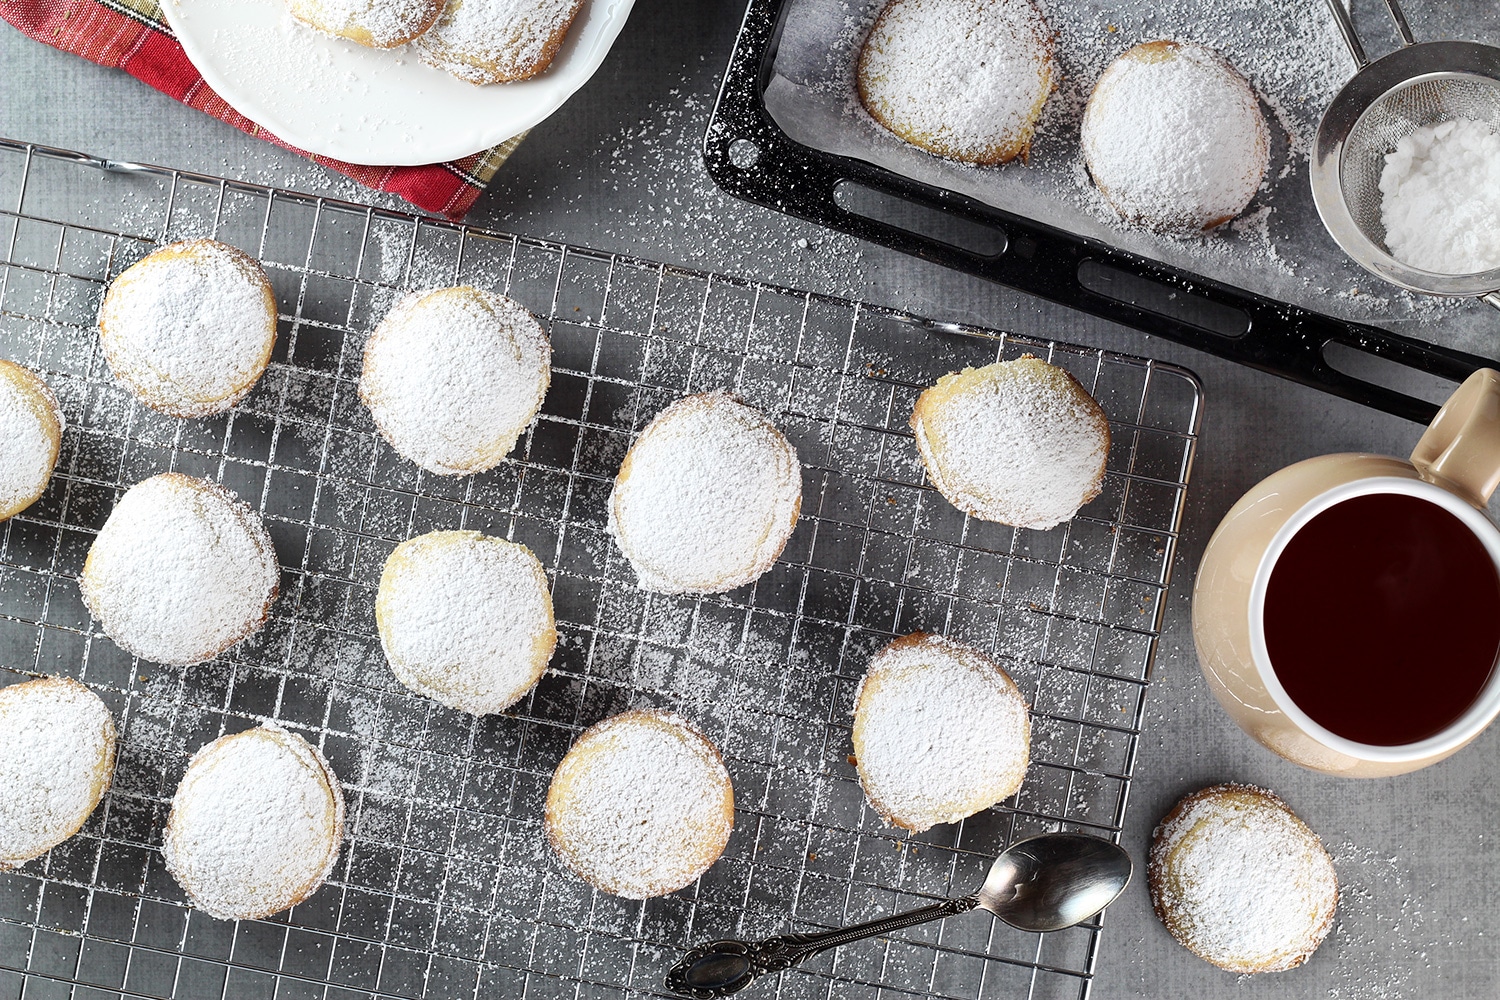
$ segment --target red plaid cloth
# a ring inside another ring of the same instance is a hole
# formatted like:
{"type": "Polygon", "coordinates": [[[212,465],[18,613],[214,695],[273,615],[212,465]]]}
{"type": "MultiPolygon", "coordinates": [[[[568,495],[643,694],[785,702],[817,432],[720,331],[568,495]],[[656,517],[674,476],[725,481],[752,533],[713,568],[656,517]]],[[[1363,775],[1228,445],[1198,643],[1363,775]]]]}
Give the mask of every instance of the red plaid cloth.
{"type": "Polygon", "coordinates": [[[457,221],[464,216],[497,170],[524,137],[519,136],[486,151],[451,162],[421,166],[361,166],[307,153],[285,143],[235,111],[206,84],[174,37],[161,12],[158,0],[0,0],[0,17],[31,38],[106,66],[120,69],[177,100],[346,175],[365,186],[398,195],[419,208],[457,221]]]}

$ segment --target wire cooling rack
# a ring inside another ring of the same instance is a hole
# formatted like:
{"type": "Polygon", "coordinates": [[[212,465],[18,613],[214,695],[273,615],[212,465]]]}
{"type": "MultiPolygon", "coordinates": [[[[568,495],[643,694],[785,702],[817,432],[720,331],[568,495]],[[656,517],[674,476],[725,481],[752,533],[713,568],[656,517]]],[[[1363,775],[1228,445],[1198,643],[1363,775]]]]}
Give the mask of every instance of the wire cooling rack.
{"type": "MultiPolygon", "coordinates": [[[[617,998],[659,995],[663,975],[687,947],[707,939],[834,927],[975,889],[991,857],[1014,838],[1062,828],[1119,838],[1200,413],[1201,391],[1192,373],[1153,361],[931,322],[882,308],[193,174],[0,141],[0,354],[46,372],[69,421],[57,474],[42,501],[0,527],[0,684],[53,673],[82,679],[115,711],[123,736],[114,786],[79,836],[0,880],[0,998],[617,998]],[[708,599],[644,594],[605,533],[605,498],[633,433],[678,395],[731,387],[786,429],[804,464],[802,519],[780,562],[754,585],[708,599]],[[179,669],[133,659],[96,630],[75,583],[90,542],[124,488],[168,469],[219,480],[263,513],[282,564],[281,596],[264,631],[213,662],[179,669]],[[402,290],[461,282],[502,290],[544,318],[554,345],[554,378],[541,415],[505,464],[479,477],[436,478],[403,461],[380,440],[354,389],[365,335],[402,290]],[[724,752],[736,789],[736,830],[724,857],[693,887],[643,904],[596,893],[562,869],[546,848],[540,809],[551,772],[580,729],[624,707],[667,706],[696,721],[724,752]],[[994,652],[1033,704],[1033,765],[1017,797],[961,823],[908,837],[867,809],[849,755],[852,694],[873,649],[918,628],[964,638],[994,652]],[[335,874],[311,900],[269,920],[223,923],[189,907],[157,850],[170,797],[191,753],[210,739],[272,719],[319,745],[344,783],[350,818],[335,874]],[[561,641],[545,680],[511,712],[475,720],[413,695],[393,680],[374,634],[373,594],[384,559],[398,541],[430,529],[473,527],[529,544],[552,579],[561,641]],[[906,423],[919,389],[949,370],[1029,352],[1070,369],[1104,405],[1114,436],[1103,493],[1069,523],[1048,532],[1021,530],[966,519],[927,487],[906,423]],[[235,243],[264,261],[283,313],[275,358],[257,389],[229,415],[173,420],[140,406],[110,377],[92,326],[106,281],[162,242],[198,235],[235,243]]],[[[974,914],[849,946],[751,989],[785,997],[1086,997],[1098,953],[1100,922],[1038,936],[974,914]]]]}

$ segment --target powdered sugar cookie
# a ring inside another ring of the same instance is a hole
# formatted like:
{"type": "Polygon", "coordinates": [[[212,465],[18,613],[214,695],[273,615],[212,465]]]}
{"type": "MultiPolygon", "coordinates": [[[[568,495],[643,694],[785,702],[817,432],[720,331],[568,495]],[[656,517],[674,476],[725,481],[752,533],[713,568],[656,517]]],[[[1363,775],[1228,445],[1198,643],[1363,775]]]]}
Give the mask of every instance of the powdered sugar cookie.
{"type": "Polygon", "coordinates": [[[663,593],[721,593],[753,581],[773,566],[796,526],[801,501],[801,469],[794,447],[763,414],[723,391],[684,397],[660,412],[632,445],[618,473],[609,503],[608,527],[639,576],[642,588],[663,593]]]}
{"type": "Polygon", "coordinates": [[[117,734],[112,715],[101,699],[83,684],[68,678],[44,678],[0,688],[0,807],[0,871],[41,856],[79,831],[110,785],[114,767],[117,734]]]}
{"type": "Polygon", "coordinates": [[[347,39],[363,46],[382,49],[398,47],[419,36],[433,25],[442,11],[442,0],[288,0],[289,11],[296,19],[326,34],[347,39]]]}
{"type": "Polygon", "coordinates": [[[1242,974],[1286,970],[1303,964],[1317,948],[1332,927],[1338,899],[1338,883],[1332,860],[1316,835],[1275,794],[1246,785],[1224,784],[1203,789],[1181,799],[1155,829],[1148,864],[1148,884],[1156,913],[1178,941],[1199,957],[1228,971],[1242,974]]]}
{"type": "Polygon", "coordinates": [[[1010,677],[986,655],[966,644],[937,635],[914,633],[895,640],[873,657],[857,692],[852,737],[858,774],[870,803],[889,823],[920,833],[938,823],[953,823],[1002,801],[1017,792],[1028,768],[1030,731],[1027,703],[1010,677]]]}
{"type": "Polygon", "coordinates": [[[57,462],[64,422],[56,397],[43,379],[26,367],[0,359],[0,448],[0,522],[26,509],[45,492],[57,462]]]}
{"type": "Polygon", "coordinates": [[[148,406],[173,416],[198,417],[223,412],[247,395],[268,365],[275,339],[277,317],[274,291],[256,260],[237,248],[206,238],[168,245],[141,259],[114,279],[105,294],[98,319],[102,347],[113,374],[148,406]]]}
{"type": "Polygon", "coordinates": [[[978,518],[1027,528],[1046,529],[1070,518],[1101,489],[1110,443],[1108,420],[1095,400],[1064,370],[1030,356],[946,375],[919,396],[910,423],[930,481],[952,505],[978,518]]]}
{"type": "Polygon", "coordinates": [[[1089,100],[1082,124],[1082,150],[1091,177],[1105,199],[1123,218],[1163,231],[1193,232],[1211,229],[1239,215],[1257,191],[1268,166],[1269,131],[1250,83],[1223,59],[1199,45],[1156,40],[1127,50],[1104,71],[1089,100]]]}
{"type": "Polygon", "coordinates": [[[1050,31],[1032,0],[890,0],[878,17],[861,50],[857,71],[858,94],[864,107],[877,122],[903,140],[938,155],[976,164],[1000,164],[1028,151],[1040,112],[1057,79],[1050,31]]]}
{"type": "Polygon", "coordinates": [[[216,739],[195,753],[174,795],[162,846],[163,861],[196,907],[220,919],[259,919],[284,910],[310,897],[330,875],[338,856],[343,835],[344,801],[340,783],[322,755],[304,739],[271,723],[216,739]]]}
{"type": "Polygon", "coordinates": [[[359,392],[383,436],[398,452],[426,470],[441,475],[468,475],[494,467],[511,451],[540,408],[550,380],[550,344],[539,322],[522,306],[508,298],[466,285],[410,294],[398,301],[366,342],[359,392]]]}
{"type": "Polygon", "coordinates": [[[83,599],[108,636],[126,650],[145,659],[168,664],[190,664],[210,659],[252,634],[264,624],[279,587],[279,570],[271,539],[257,514],[222,486],[170,472],[144,480],[127,491],[115,507],[89,550],[80,580],[83,599]]]}
{"type": "Polygon", "coordinates": [[[720,857],[732,832],[734,819],[733,785],[716,748],[684,719],[664,711],[627,711],[599,723],[582,733],[557,768],[549,788],[545,808],[545,823],[550,844],[565,864],[582,879],[604,891],[636,900],[671,893],[690,885],[720,857]]]}
{"type": "Polygon", "coordinates": [[[478,85],[527,79],[545,71],[558,51],[569,28],[582,6],[583,0],[450,0],[434,27],[417,41],[424,61],[459,78],[478,85]]]}
{"type": "Polygon", "coordinates": [[[376,617],[383,648],[395,674],[408,688],[458,710],[475,714],[499,713],[519,700],[541,678],[557,642],[547,578],[539,561],[528,547],[472,531],[437,531],[400,543],[386,562],[376,600],[376,617]]]}

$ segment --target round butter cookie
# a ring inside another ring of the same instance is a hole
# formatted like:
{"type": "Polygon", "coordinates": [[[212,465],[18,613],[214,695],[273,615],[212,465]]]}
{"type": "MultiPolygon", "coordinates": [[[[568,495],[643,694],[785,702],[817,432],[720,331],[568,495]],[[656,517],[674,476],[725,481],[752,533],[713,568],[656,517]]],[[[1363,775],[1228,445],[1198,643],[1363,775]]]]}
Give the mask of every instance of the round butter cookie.
{"type": "Polygon", "coordinates": [[[979,519],[1026,528],[1047,529],[1069,519],[1101,491],[1111,437],[1106,415],[1084,388],[1066,371],[1028,355],[1018,359],[945,375],[918,397],[910,422],[930,482],[952,505],[979,519]]]}
{"type": "Polygon", "coordinates": [[[946,158],[982,165],[1000,164],[1027,153],[1044,104],[1059,74],[1052,53],[1052,33],[1032,0],[890,0],[877,18],[862,48],[857,65],[857,89],[862,104],[877,123],[908,143],[946,158]]]}
{"type": "Polygon", "coordinates": [[[226,411],[249,393],[268,365],[276,335],[277,309],[272,288],[258,262],[240,249],[205,238],[168,245],[146,256],[116,277],[106,291],[97,320],[103,349],[112,373],[149,407],[176,417],[199,417],[226,411]]]}
{"type": "Polygon", "coordinates": [[[147,479],[129,489],[114,508],[87,555],[79,584],[84,601],[107,635],[121,647],[145,660],[182,666],[210,659],[254,633],[264,624],[278,592],[279,570],[272,541],[257,513],[220,485],[170,472],[147,479]]]}
{"type": "Polygon", "coordinates": [[[690,885],[720,857],[731,835],[735,815],[731,779],[715,746],[684,720],[669,712],[631,710],[602,721],[582,733],[556,769],[545,803],[545,823],[550,845],[570,870],[599,890],[638,900],[671,893],[690,885]]]}
{"type": "Polygon", "coordinates": [[[22,365],[0,359],[0,439],[5,442],[0,448],[0,521],[4,521],[26,509],[45,492],[56,464],[65,423],[55,395],[41,377],[22,365]]]}
{"type": "Polygon", "coordinates": [[[723,391],[683,397],[657,414],[629,450],[617,476],[609,502],[608,527],[638,575],[642,588],[661,593],[711,594],[725,592],[753,581],[772,567],[795,529],[801,502],[801,468],[794,447],[765,415],[723,391]]]}
{"type": "Polygon", "coordinates": [[[433,531],[398,545],[385,564],[376,599],[376,619],[384,650],[396,676],[410,689],[457,710],[477,715],[501,712],[519,700],[541,678],[557,642],[548,582],[541,564],[528,547],[474,531],[433,531]]]}
{"type": "Polygon", "coordinates": [[[501,462],[536,416],[550,382],[550,343],[540,324],[523,306],[508,298],[467,285],[409,294],[396,303],[371,336],[365,346],[359,392],[381,433],[397,452],[429,472],[441,475],[462,475],[486,471],[501,462]]]}
{"type": "Polygon", "coordinates": [[[1316,834],[1299,819],[1280,798],[1264,790],[1240,784],[1221,784],[1187,795],[1178,802],[1155,829],[1148,861],[1148,884],[1155,911],[1175,939],[1199,957],[1227,971],[1243,974],[1289,970],[1307,961],[1331,929],[1338,900],[1338,883],[1332,860],[1316,834]]]}
{"type": "Polygon", "coordinates": [[[313,895],[331,873],[340,851],[344,822],[344,800],[340,783],[319,751],[302,738],[270,723],[216,739],[194,754],[173,798],[161,849],[166,865],[196,907],[219,919],[259,919],[289,908],[313,895]]]}
{"type": "Polygon", "coordinates": [[[1136,45],[1114,60],[1097,82],[1085,109],[1081,137],[1084,160],[1101,195],[1123,219],[1165,232],[1194,233],[1212,229],[1241,214],[1259,188],[1268,166],[1270,134],[1254,90],[1245,78],[1218,55],[1199,45],[1163,40],[1136,45]]]}
{"type": "Polygon", "coordinates": [[[584,0],[449,0],[433,28],[418,39],[418,45],[423,61],[470,83],[481,85],[527,79],[540,74],[550,66],[584,0]]]}
{"type": "Polygon", "coordinates": [[[41,856],[78,832],[108,789],[114,769],[117,734],[112,715],[101,699],[83,684],[67,678],[43,678],[0,688],[0,787],[6,791],[0,797],[0,871],[41,856]]]}
{"type": "Polygon", "coordinates": [[[856,693],[852,739],[857,770],[870,805],[890,823],[916,833],[940,823],[954,823],[1003,801],[1018,791],[1029,764],[1030,727],[1027,703],[1008,674],[978,649],[942,636],[917,632],[897,639],[874,655],[856,693]]]}
{"type": "Polygon", "coordinates": [[[365,47],[384,49],[398,47],[409,42],[431,28],[443,10],[442,0],[288,0],[288,8],[294,18],[325,34],[347,39],[365,47]]]}

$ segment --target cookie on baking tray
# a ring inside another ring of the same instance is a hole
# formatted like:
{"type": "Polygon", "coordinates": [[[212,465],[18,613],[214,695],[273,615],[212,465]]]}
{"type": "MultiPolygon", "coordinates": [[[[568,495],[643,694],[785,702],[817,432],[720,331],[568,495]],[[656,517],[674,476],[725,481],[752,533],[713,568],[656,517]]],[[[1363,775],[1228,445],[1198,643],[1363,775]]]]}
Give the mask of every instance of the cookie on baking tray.
{"type": "Polygon", "coordinates": [[[1212,229],[1240,215],[1258,190],[1268,166],[1270,134],[1255,92],[1247,80],[1219,55],[1197,44],[1160,40],[1137,45],[1120,55],[1102,74],[1089,99],[1081,127],[1081,147],[1089,173],[1102,196],[1122,218],[1164,232],[1194,233],[1212,229]]]}
{"type": "Polygon", "coordinates": [[[857,66],[857,90],[861,103],[876,122],[908,143],[935,154],[963,162],[984,165],[1003,163],[1028,152],[1041,111],[1058,78],[1050,29],[1032,0],[891,0],[880,13],[862,47],[857,66]]]}

